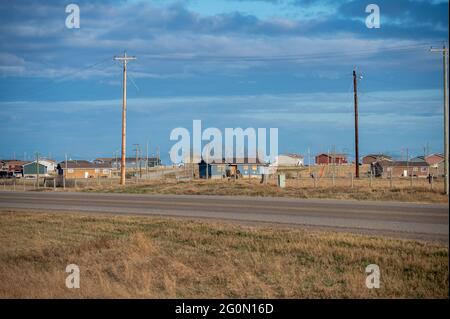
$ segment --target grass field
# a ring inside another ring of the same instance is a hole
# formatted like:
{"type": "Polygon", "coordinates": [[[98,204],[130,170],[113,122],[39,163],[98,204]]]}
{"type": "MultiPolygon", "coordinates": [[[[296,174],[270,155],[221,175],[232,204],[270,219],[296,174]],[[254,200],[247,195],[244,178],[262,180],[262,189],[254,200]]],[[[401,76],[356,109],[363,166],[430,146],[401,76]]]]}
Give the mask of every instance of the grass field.
{"type": "Polygon", "coordinates": [[[42,297],[85,298],[99,297],[176,298],[217,297],[346,298],[449,298],[448,247],[435,244],[332,232],[242,226],[164,218],[36,212],[1,210],[0,215],[0,298],[30,298],[42,297]],[[65,266],[71,263],[78,264],[81,272],[81,289],[69,289],[65,287],[65,266]],[[381,289],[367,289],[365,285],[365,266],[375,263],[379,265],[381,272],[381,289]]]}
{"type": "MultiPolygon", "coordinates": [[[[275,183],[261,184],[258,179],[246,180],[201,180],[179,181],[171,179],[161,180],[144,181],[139,183],[129,183],[125,186],[113,185],[96,185],[80,188],[81,191],[96,192],[130,193],[149,194],[173,194],[196,195],[209,195],[258,196],[265,197],[269,196],[282,197],[305,198],[345,199],[360,200],[376,200],[433,203],[448,203],[448,197],[438,190],[431,190],[423,186],[416,186],[410,187],[409,181],[397,181],[397,186],[391,188],[387,185],[378,187],[371,187],[364,181],[355,182],[353,188],[341,181],[337,181],[335,187],[330,180],[323,180],[316,188],[296,180],[287,180],[285,189],[279,188],[275,183]]],[[[349,184],[348,179],[344,182],[349,184]]]]}

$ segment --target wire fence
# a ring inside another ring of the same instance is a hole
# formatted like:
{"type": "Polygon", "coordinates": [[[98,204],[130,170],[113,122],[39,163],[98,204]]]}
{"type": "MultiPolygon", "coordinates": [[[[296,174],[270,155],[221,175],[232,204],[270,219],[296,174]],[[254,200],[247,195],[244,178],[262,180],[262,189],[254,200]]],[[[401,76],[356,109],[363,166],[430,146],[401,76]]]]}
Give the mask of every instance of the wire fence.
{"type": "MultiPolygon", "coordinates": [[[[248,175],[228,177],[217,177],[206,180],[198,177],[198,174],[184,170],[180,171],[167,173],[161,172],[148,176],[133,176],[126,179],[126,185],[135,185],[158,184],[162,186],[166,184],[174,184],[190,182],[194,183],[198,182],[203,183],[207,182],[216,183],[231,183],[237,181],[254,185],[262,184],[263,185],[291,188],[321,188],[326,189],[333,188],[338,189],[343,188],[366,189],[396,189],[419,188],[424,190],[437,191],[444,191],[444,181],[442,177],[436,177],[428,178],[415,176],[405,177],[385,177],[387,178],[364,176],[356,179],[353,175],[343,176],[336,176],[314,177],[302,175],[287,176],[284,174],[270,174],[263,179],[262,176],[256,175],[248,176],[248,175]],[[283,175],[284,182],[280,183],[279,175],[283,175]]],[[[65,179],[61,177],[45,177],[40,179],[18,178],[6,178],[0,179],[0,190],[21,191],[29,191],[38,190],[55,191],[93,189],[100,189],[120,186],[120,178],[116,177],[108,178],[71,178],[65,179]]]]}

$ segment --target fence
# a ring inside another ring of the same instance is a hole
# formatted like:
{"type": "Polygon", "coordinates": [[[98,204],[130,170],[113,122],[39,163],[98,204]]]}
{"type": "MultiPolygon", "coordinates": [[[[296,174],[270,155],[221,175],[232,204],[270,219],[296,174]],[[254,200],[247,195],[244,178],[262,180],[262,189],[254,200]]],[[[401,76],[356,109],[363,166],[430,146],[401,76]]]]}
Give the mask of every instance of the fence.
{"type": "MultiPolygon", "coordinates": [[[[359,189],[363,188],[378,189],[395,189],[416,188],[427,189],[437,191],[443,191],[443,177],[434,177],[430,179],[422,177],[408,177],[378,178],[367,176],[356,178],[351,174],[337,177],[335,176],[313,177],[303,174],[288,174],[286,177],[285,188],[352,188],[359,189]]],[[[50,191],[95,188],[115,187],[119,186],[120,179],[116,177],[111,178],[85,178],[75,179],[49,178],[41,178],[38,183],[36,179],[13,178],[7,179],[0,179],[0,190],[26,191],[33,190],[45,190],[50,191]]],[[[199,180],[197,175],[186,174],[182,169],[176,172],[172,171],[165,173],[159,173],[155,174],[150,178],[129,177],[126,181],[126,185],[143,185],[148,183],[171,184],[190,182],[213,183],[230,183],[234,182],[247,183],[253,185],[263,184],[270,185],[277,185],[277,180],[278,174],[272,174],[264,181],[260,178],[250,178],[247,176],[243,176],[237,179],[231,178],[208,180],[199,180]]]]}

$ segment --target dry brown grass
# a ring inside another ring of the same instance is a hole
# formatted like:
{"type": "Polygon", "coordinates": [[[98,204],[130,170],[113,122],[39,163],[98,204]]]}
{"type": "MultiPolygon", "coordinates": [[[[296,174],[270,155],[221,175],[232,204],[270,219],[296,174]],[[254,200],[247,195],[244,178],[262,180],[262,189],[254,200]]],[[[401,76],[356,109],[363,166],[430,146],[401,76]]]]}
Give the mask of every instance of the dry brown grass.
{"type": "Polygon", "coordinates": [[[0,214],[0,297],[50,298],[57,297],[126,297],[159,298],[220,297],[345,298],[391,297],[448,298],[448,247],[418,242],[329,232],[262,228],[161,218],[32,212],[3,210],[0,214]],[[381,288],[369,290],[365,286],[365,267],[373,262],[381,267],[381,288]],[[81,270],[81,289],[67,289],[65,285],[65,267],[70,263],[78,264],[81,270]]]}
{"type": "Polygon", "coordinates": [[[390,188],[387,180],[377,182],[387,184],[369,187],[368,181],[355,181],[352,189],[350,180],[337,180],[334,187],[332,181],[323,179],[318,183],[315,189],[309,180],[297,180],[291,179],[287,180],[285,188],[281,189],[275,183],[261,184],[258,179],[224,180],[203,180],[177,181],[172,179],[162,180],[147,181],[137,184],[129,184],[125,186],[113,185],[94,186],[78,189],[83,191],[92,192],[132,193],[145,194],[167,194],[200,195],[219,195],[275,197],[310,198],[366,200],[400,201],[409,202],[444,203],[448,202],[448,197],[438,190],[431,190],[423,185],[410,187],[410,181],[396,181],[397,186],[390,188]]]}

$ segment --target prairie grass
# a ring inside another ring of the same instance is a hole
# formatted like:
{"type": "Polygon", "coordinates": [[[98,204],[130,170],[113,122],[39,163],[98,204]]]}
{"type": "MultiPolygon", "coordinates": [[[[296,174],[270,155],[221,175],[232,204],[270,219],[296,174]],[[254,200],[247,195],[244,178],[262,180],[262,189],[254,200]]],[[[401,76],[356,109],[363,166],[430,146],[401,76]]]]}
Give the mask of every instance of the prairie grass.
{"type": "Polygon", "coordinates": [[[224,223],[203,222],[165,218],[100,215],[85,215],[81,213],[56,213],[4,210],[0,211],[0,298],[170,298],[238,298],[242,297],[281,298],[448,298],[449,279],[448,266],[448,247],[444,245],[363,235],[305,230],[242,226],[224,223]],[[78,264],[81,272],[81,289],[69,289],[65,287],[65,266],[71,263],[78,264]],[[369,264],[379,264],[381,271],[381,289],[367,289],[365,285],[365,267],[369,264]]]}
{"type": "Polygon", "coordinates": [[[129,183],[125,186],[113,185],[103,185],[80,188],[81,191],[92,192],[154,194],[203,195],[219,195],[273,197],[312,198],[357,200],[369,200],[438,203],[448,203],[448,197],[439,190],[432,190],[423,185],[410,187],[408,181],[397,181],[397,186],[390,188],[387,184],[379,187],[370,187],[366,181],[359,181],[351,188],[349,180],[336,182],[335,187],[330,180],[322,180],[316,188],[302,181],[286,180],[286,188],[280,188],[275,183],[261,184],[258,179],[224,180],[201,180],[177,181],[172,179],[145,181],[139,183],[129,183]]]}

